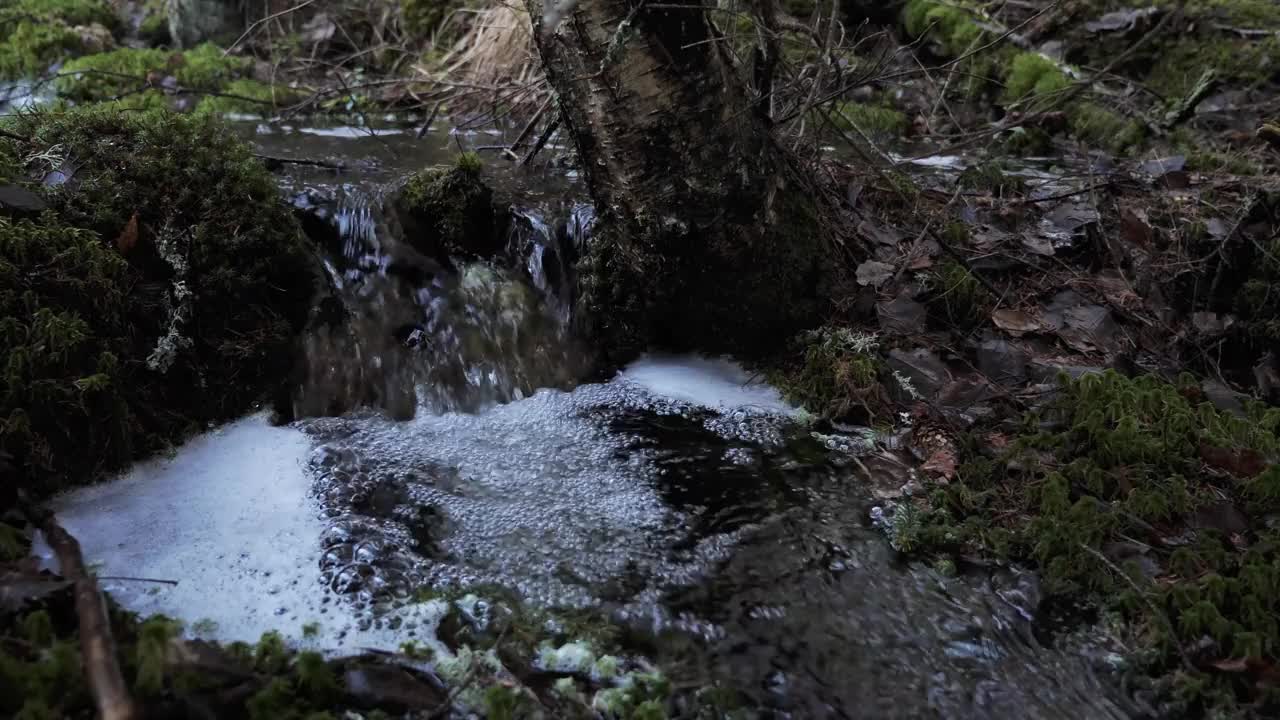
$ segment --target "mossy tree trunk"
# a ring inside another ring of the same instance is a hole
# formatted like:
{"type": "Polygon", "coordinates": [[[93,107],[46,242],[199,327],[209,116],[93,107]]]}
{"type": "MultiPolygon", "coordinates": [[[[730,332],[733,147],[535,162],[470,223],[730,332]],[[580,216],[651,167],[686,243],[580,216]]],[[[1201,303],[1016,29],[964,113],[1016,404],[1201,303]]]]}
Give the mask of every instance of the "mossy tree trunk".
{"type": "Polygon", "coordinates": [[[576,147],[597,212],[596,230],[583,262],[580,314],[588,334],[600,341],[605,352],[620,360],[651,345],[757,354],[777,347],[786,336],[820,318],[826,263],[821,201],[806,173],[780,144],[711,16],[716,4],[708,0],[682,0],[687,9],[630,0],[581,0],[553,33],[543,32],[541,0],[527,0],[545,70],[559,100],[562,120],[576,147]]]}

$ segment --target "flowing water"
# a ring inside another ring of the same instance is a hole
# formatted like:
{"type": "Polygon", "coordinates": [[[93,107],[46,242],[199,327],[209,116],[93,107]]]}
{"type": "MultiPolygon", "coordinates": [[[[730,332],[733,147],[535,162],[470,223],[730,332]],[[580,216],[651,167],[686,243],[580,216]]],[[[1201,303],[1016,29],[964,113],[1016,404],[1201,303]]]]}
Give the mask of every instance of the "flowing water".
{"type": "Polygon", "coordinates": [[[512,200],[514,221],[505,259],[446,272],[406,253],[378,208],[385,189],[405,172],[453,156],[452,140],[439,135],[261,128],[254,139],[269,155],[339,158],[349,169],[335,176],[320,168],[293,167],[281,178],[284,191],[337,231],[327,261],[334,301],[346,307],[351,319],[307,338],[304,388],[294,400],[302,420],[273,428],[262,413],[209,432],[165,458],[141,464],[121,479],[63,497],[56,509],[104,575],[178,580],[178,585],[111,579],[103,582],[129,608],[184,617],[194,633],[225,640],[252,640],[269,628],[333,653],[429,639],[438,614],[411,599],[420,587],[501,585],[537,605],[596,608],[645,637],[645,650],[677,670],[683,682],[719,681],[737,687],[764,716],[804,718],[1116,718],[1138,716],[1129,699],[1113,687],[1103,653],[1057,648],[1038,622],[1039,593],[1033,576],[1006,571],[949,577],[899,559],[884,538],[871,488],[909,484],[909,465],[872,433],[819,434],[803,423],[805,415],[729,360],[648,355],[609,378],[584,378],[586,352],[569,337],[573,263],[590,223],[590,208],[573,200],[582,192],[561,174],[486,171],[512,200]]]}

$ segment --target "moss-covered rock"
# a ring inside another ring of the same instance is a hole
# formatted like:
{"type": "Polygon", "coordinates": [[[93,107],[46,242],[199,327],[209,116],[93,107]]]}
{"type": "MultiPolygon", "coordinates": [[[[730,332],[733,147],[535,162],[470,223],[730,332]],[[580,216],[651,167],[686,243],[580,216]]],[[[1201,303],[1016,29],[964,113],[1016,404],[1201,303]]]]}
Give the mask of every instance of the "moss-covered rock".
{"type": "MultiPolygon", "coordinates": [[[[225,56],[222,49],[212,44],[205,44],[184,52],[172,52],[161,49],[120,48],[113,51],[76,58],[65,65],[55,86],[62,96],[76,103],[115,101],[122,106],[134,110],[171,107],[173,94],[180,93],[187,97],[198,99],[217,92],[241,94],[225,89],[232,83],[247,77],[252,69],[252,59],[234,56],[225,56]]],[[[252,92],[246,98],[261,99],[262,94],[258,88],[239,85],[241,92],[252,92]]]]}
{"type": "Polygon", "coordinates": [[[85,52],[100,50],[103,36],[107,42],[120,28],[120,21],[110,6],[103,0],[9,0],[0,4],[0,78],[13,79],[38,75],[60,60],[85,52]]]}
{"type": "Polygon", "coordinates": [[[401,223],[406,241],[426,255],[447,264],[466,259],[488,259],[501,250],[504,241],[502,224],[494,208],[493,192],[483,180],[481,160],[473,153],[462,153],[454,165],[426,169],[411,176],[390,203],[401,223]]]}
{"type": "Polygon", "coordinates": [[[0,332],[4,339],[0,363],[0,448],[16,456],[25,468],[25,484],[37,494],[91,479],[95,472],[119,467],[207,425],[242,413],[288,368],[291,338],[304,322],[310,305],[315,270],[293,215],[280,200],[272,178],[230,131],[210,120],[163,113],[123,113],[101,106],[65,112],[41,112],[17,117],[6,129],[24,142],[5,137],[0,145],[9,155],[28,159],[21,171],[46,183],[40,187],[52,211],[34,220],[0,219],[0,332]]]}

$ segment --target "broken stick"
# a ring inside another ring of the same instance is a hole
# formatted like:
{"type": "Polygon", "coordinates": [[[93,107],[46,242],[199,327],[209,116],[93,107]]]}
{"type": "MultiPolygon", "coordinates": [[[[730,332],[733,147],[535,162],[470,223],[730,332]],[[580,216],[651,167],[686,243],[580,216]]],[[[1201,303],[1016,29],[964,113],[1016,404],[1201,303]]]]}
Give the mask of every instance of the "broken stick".
{"type": "Polygon", "coordinates": [[[134,720],[139,714],[126,686],[120,669],[107,615],[105,601],[92,575],[87,572],[78,541],[59,524],[51,513],[39,525],[49,545],[56,554],[63,577],[73,582],[83,661],[88,684],[101,720],[134,720]]]}

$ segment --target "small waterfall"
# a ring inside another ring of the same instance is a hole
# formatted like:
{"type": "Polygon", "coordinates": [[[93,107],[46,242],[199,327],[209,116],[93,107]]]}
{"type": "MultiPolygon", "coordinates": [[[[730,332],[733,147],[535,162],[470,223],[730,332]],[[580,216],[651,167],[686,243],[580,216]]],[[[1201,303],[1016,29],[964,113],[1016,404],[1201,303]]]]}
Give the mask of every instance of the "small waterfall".
{"type": "Polygon", "coordinates": [[[327,259],[333,301],[341,306],[340,320],[318,325],[307,334],[303,344],[303,369],[293,409],[298,416],[337,415],[361,406],[379,409],[400,420],[418,413],[467,412],[527,397],[540,387],[571,387],[585,369],[582,354],[575,349],[569,330],[576,255],[572,241],[582,230],[564,231],[565,227],[579,223],[580,210],[563,223],[549,223],[535,209],[516,210],[505,258],[465,263],[454,269],[443,268],[399,240],[382,215],[380,198],[348,189],[309,212],[324,219],[333,235],[323,244],[333,257],[327,259]]]}

